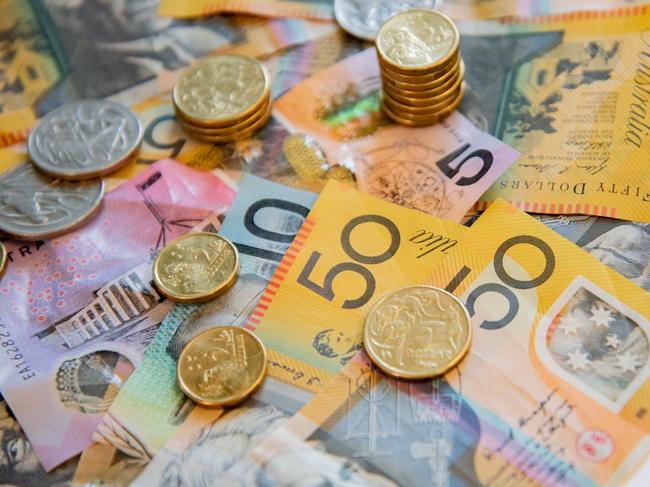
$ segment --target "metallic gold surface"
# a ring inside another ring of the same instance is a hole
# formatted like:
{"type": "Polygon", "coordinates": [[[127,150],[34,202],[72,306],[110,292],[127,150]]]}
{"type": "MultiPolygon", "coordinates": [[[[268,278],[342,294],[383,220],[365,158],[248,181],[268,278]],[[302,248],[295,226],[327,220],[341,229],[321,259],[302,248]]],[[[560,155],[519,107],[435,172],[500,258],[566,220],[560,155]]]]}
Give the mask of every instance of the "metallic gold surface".
{"type": "Polygon", "coordinates": [[[379,301],[370,311],[367,317],[364,329],[364,347],[371,360],[386,373],[392,376],[407,379],[429,379],[443,374],[458,364],[468,352],[472,333],[469,313],[463,304],[453,295],[443,290],[430,286],[419,285],[401,289],[390,294],[379,301]]]}
{"type": "Polygon", "coordinates": [[[432,69],[408,70],[403,70],[392,65],[383,60],[380,54],[377,55],[378,63],[382,71],[385,72],[395,79],[408,83],[431,82],[438,80],[458,65],[460,58],[460,50],[457,50],[448,61],[443,64],[432,69]]]}
{"type": "Polygon", "coordinates": [[[226,134],[222,136],[219,132],[215,132],[216,135],[207,134],[205,131],[201,131],[193,127],[185,125],[184,128],[188,133],[190,135],[198,140],[211,143],[227,143],[248,138],[251,137],[267,123],[271,115],[272,109],[271,103],[261,118],[248,127],[231,133],[226,132],[226,134]]]}
{"type": "Polygon", "coordinates": [[[208,301],[225,292],[235,283],[239,269],[239,258],[237,249],[230,241],[216,234],[208,233],[191,233],[183,236],[172,242],[163,249],[154,262],[154,281],[159,291],[172,301],[182,303],[198,303],[208,301]]]}
{"type": "Polygon", "coordinates": [[[267,370],[267,361],[265,348],[262,342],[250,332],[242,328],[231,326],[222,326],[210,329],[193,338],[182,351],[178,361],[177,374],[180,387],[187,396],[199,404],[209,407],[233,406],[245,400],[263,383],[267,370]]]}
{"type": "Polygon", "coordinates": [[[392,108],[382,101],[381,107],[384,111],[392,120],[401,125],[415,127],[428,126],[438,123],[455,111],[462,101],[465,90],[465,83],[462,83],[457,98],[451,101],[449,105],[434,116],[418,116],[406,113],[394,111],[392,108]]]}
{"type": "Polygon", "coordinates": [[[383,92],[391,98],[397,103],[403,104],[409,107],[419,107],[431,109],[436,105],[448,100],[453,94],[457,92],[464,79],[460,72],[458,75],[452,78],[443,86],[429,92],[415,92],[407,90],[394,89],[390,84],[385,82],[383,85],[383,92]]]}
{"type": "Polygon", "coordinates": [[[207,58],[187,70],[175,85],[172,96],[174,105],[182,114],[185,121],[207,127],[219,127],[230,126],[248,118],[259,110],[269,96],[270,88],[270,77],[266,68],[258,60],[238,55],[220,55],[207,58]]]}
{"type": "Polygon", "coordinates": [[[254,126],[266,117],[267,117],[271,110],[271,101],[269,97],[265,104],[260,107],[260,111],[255,113],[248,118],[234,125],[228,127],[210,128],[191,124],[181,118],[177,117],[177,121],[182,128],[187,131],[198,135],[224,137],[236,135],[238,133],[249,129],[254,126]]]}
{"type": "Polygon", "coordinates": [[[5,248],[3,244],[0,241],[0,279],[4,273],[6,267],[7,257],[7,253],[5,248]]]}
{"type": "Polygon", "coordinates": [[[459,34],[453,22],[446,16],[433,10],[413,9],[393,16],[382,25],[377,36],[376,43],[378,52],[383,61],[401,71],[424,71],[443,66],[457,53],[459,45],[459,34]]]}
{"type": "Polygon", "coordinates": [[[412,98],[402,95],[398,92],[394,94],[388,90],[384,90],[383,95],[389,105],[396,111],[403,111],[415,115],[431,115],[445,108],[454,101],[460,89],[463,79],[459,77],[453,85],[442,94],[429,98],[412,98]]]}
{"type": "Polygon", "coordinates": [[[395,113],[399,115],[422,117],[433,117],[445,110],[455,102],[460,92],[460,87],[449,93],[446,97],[439,102],[428,107],[414,107],[395,100],[385,93],[382,94],[382,100],[385,105],[395,113]]]}
{"type": "MultiPolygon", "coordinates": [[[[465,70],[465,65],[461,60],[446,75],[433,82],[422,82],[418,81],[410,82],[405,82],[399,81],[394,78],[385,69],[381,73],[381,78],[386,90],[387,89],[410,95],[414,97],[429,97],[435,92],[448,89],[455,81],[459,77],[464,78],[465,70]]],[[[419,78],[413,77],[414,81],[419,78]]]]}

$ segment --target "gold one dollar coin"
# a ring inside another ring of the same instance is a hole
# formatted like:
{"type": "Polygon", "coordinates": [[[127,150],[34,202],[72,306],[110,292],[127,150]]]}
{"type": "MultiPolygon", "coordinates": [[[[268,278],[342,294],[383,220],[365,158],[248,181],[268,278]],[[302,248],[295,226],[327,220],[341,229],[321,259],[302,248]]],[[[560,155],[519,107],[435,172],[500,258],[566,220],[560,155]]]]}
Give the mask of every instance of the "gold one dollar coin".
{"type": "Polygon", "coordinates": [[[264,345],[256,336],[244,329],[232,326],[211,328],[192,339],[183,350],[178,361],[177,374],[180,387],[187,396],[199,404],[209,407],[222,407],[235,405],[245,400],[263,383],[267,369],[267,359],[264,345]]]}
{"type": "Polygon", "coordinates": [[[444,374],[458,364],[468,352],[471,340],[471,331],[470,318],[466,308],[455,296],[441,289],[430,286],[420,285],[401,289],[390,294],[382,299],[372,308],[367,317],[364,330],[364,347],[371,360],[385,373],[395,377],[407,379],[428,379],[444,374]]]}
{"type": "Polygon", "coordinates": [[[211,300],[227,291],[236,281],[239,269],[239,260],[237,248],[229,241],[219,235],[211,233],[192,233],[181,237],[170,243],[158,256],[154,263],[154,281],[159,291],[172,301],[180,303],[199,303],[211,300]]]}

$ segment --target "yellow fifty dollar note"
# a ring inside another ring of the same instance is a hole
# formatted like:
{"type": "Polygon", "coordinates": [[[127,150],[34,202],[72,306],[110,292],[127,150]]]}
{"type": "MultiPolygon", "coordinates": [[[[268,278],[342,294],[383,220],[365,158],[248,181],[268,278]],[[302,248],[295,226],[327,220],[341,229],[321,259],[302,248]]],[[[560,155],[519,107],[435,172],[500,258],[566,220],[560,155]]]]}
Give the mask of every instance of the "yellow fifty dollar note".
{"type": "Polygon", "coordinates": [[[581,10],[593,10],[610,9],[642,4],[644,0],[572,0],[568,2],[564,0],[484,0],[477,2],[468,2],[464,0],[446,0],[442,6],[442,11],[455,20],[465,19],[474,20],[507,16],[517,16],[526,17],[553,14],[581,10]]]}
{"type": "Polygon", "coordinates": [[[606,12],[583,12],[496,24],[472,24],[460,29],[472,35],[464,37],[463,54],[468,70],[466,80],[482,95],[466,95],[462,109],[470,118],[488,123],[490,132],[523,154],[481,199],[486,204],[501,196],[526,211],[537,213],[586,214],[650,223],[650,103],[650,7],[638,6],[606,12]],[[479,64],[491,48],[486,46],[501,46],[508,51],[494,68],[497,75],[479,64]]]}
{"type": "Polygon", "coordinates": [[[331,20],[333,16],[333,10],[331,4],[326,0],[214,0],[160,0],[158,15],[182,18],[187,18],[213,15],[221,13],[233,13],[258,15],[272,17],[293,17],[331,20]]]}
{"type": "MultiPolygon", "coordinates": [[[[562,447],[562,458],[600,484],[621,480],[648,451],[647,434],[650,426],[650,295],[573,244],[502,200],[497,200],[473,226],[462,243],[433,273],[433,283],[454,293],[465,303],[472,318],[473,338],[469,355],[460,367],[463,395],[508,423],[509,427],[530,437],[555,454],[562,447]]],[[[460,388],[460,382],[450,377],[451,387],[460,388]]],[[[482,459],[488,469],[488,457],[482,459]]]]}
{"type": "Polygon", "coordinates": [[[283,259],[246,327],[256,333],[269,349],[269,372],[276,378],[312,391],[318,391],[362,346],[362,329],[366,313],[376,298],[387,292],[410,284],[421,283],[447,254],[457,247],[467,229],[460,225],[374,198],[341,183],[330,180],[311,210],[302,228],[283,259]]]}

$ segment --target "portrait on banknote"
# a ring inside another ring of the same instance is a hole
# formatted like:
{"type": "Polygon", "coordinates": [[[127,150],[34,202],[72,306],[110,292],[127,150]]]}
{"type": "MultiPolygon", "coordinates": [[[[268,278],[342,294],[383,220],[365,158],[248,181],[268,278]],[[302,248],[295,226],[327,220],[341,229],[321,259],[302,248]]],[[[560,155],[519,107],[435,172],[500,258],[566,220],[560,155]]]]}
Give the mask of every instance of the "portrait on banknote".
{"type": "Polygon", "coordinates": [[[21,486],[62,485],[72,478],[76,465],[74,461],[67,462],[48,474],[40,463],[27,437],[11,412],[4,399],[0,396],[0,479],[2,479],[2,485],[11,486],[21,486]]]}
{"type": "Polygon", "coordinates": [[[539,216],[540,221],[561,235],[570,240],[628,279],[644,289],[650,291],[650,225],[645,223],[630,222],[600,217],[578,216],[539,216]]]}
{"type": "Polygon", "coordinates": [[[339,360],[341,365],[345,365],[358,351],[362,349],[362,344],[357,342],[355,338],[340,330],[336,330],[332,328],[328,328],[317,333],[313,339],[312,346],[321,356],[339,360]]]}

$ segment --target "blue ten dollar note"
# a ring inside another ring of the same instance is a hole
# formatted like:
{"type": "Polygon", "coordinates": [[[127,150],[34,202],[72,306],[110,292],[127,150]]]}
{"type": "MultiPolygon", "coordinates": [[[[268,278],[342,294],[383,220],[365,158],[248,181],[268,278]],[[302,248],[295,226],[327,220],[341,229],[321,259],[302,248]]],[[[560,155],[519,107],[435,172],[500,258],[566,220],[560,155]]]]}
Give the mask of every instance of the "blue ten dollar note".
{"type": "Polygon", "coordinates": [[[240,257],[240,274],[234,288],[215,300],[201,305],[176,305],[164,320],[155,338],[147,350],[142,363],[125,384],[108,412],[112,424],[117,424],[130,439],[139,443],[140,448],[150,455],[161,448],[177,427],[181,425],[195,404],[183,395],[177,384],[176,375],[177,359],[184,346],[194,337],[208,328],[226,325],[243,326],[252,312],[278,265],[302,224],[316,198],[315,194],[270,182],[247,174],[243,179],[239,192],[223,224],[219,233],[237,246],[240,257]]]}

